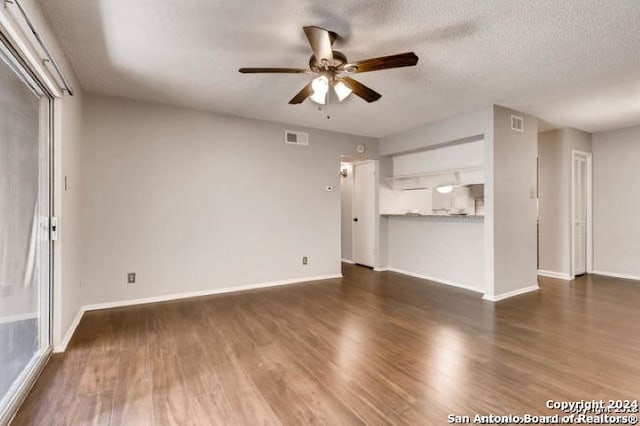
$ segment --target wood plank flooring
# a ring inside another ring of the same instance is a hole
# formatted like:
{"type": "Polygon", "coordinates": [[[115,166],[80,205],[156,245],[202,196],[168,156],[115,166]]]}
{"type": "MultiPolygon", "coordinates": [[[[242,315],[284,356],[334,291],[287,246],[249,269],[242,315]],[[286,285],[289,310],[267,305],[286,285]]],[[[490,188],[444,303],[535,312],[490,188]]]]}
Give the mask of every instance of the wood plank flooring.
{"type": "Polygon", "coordinates": [[[362,267],[343,265],[344,278],[246,292],[86,313],[65,353],[53,356],[14,420],[13,425],[197,425],[320,424],[341,425],[374,424],[446,424],[447,414],[554,414],[543,407],[546,400],[639,398],[640,386],[640,283],[594,276],[583,277],[571,283],[541,278],[541,291],[493,304],[481,300],[478,294],[389,272],[377,273],[362,267]]]}

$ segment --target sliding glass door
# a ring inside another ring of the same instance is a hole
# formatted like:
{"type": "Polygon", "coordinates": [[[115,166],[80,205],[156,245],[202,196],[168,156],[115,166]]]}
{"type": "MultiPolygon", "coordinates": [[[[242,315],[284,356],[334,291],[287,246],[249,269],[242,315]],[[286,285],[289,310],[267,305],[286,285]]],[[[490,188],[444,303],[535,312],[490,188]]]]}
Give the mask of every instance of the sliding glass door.
{"type": "Polygon", "coordinates": [[[50,201],[50,99],[26,70],[4,41],[0,39],[0,424],[8,411],[15,407],[37,369],[44,361],[50,349],[50,321],[51,245],[49,235],[50,201]]]}

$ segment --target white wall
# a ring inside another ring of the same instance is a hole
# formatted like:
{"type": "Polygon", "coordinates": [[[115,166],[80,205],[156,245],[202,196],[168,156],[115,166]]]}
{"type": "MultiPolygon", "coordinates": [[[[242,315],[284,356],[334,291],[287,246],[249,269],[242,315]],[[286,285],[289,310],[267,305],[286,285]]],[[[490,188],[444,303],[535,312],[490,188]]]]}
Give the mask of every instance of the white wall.
{"type": "Polygon", "coordinates": [[[470,168],[482,168],[484,165],[484,140],[480,140],[472,142],[464,143],[407,154],[393,156],[393,166],[394,176],[399,176],[423,173],[439,172],[470,168]]]}
{"type": "Polygon", "coordinates": [[[341,199],[341,256],[343,260],[353,261],[353,204],[354,172],[353,163],[344,161],[341,165],[341,169],[347,171],[347,176],[340,179],[341,199]]]}
{"type": "Polygon", "coordinates": [[[539,211],[538,215],[540,224],[539,247],[539,269],[547,273],[560,274],[567,277],[570,273],[570,197],[570,182],[566,182],[570,177],[570,164],[564,154],[564,146],[562,142],[562,129],[539,133],[538,144],[539,148],[539,211]]]}
{"type": "Polygon", "coordinates": [[[618,130],[593,134],[594,196],[594,271],[603,273],[624,275],[640,279],[640,192],[639,188],[640,178],[640,126],[618,130]]]}
{"type": "Polygon", "coordinates": [[[592,152],[592,134],[579,130],[571,128],[567,128],[563,130],[565,135],[567,147],[569,152],[570,158],[571,160],[571,153],[573,150],[587,152],[592,152]]]}
{"type": "MultiPolygon", "coordinates": [[[[377,205],[378,215],[389,212],[384,211],[384,206],[389,205],[390,201],[387,197],[393,193],[386,183],[386,176],[393,176],[393,161],[391,156],[382,156],[378,161],[377,188],[378,188],[377,197],[378,207],[377,205]]],[[[388,231],[388,217],[379,216],[376,227],[376,245],[377,249],[375,269],[384,270],[388,267],[389,256],[388,231]]]]}
{"type": "MultiPolygon", "coordinates": [[[[54,144],[55,173],[54,178],[54,212],[59,218],[59,239],[54,243],[55,256],[54,260],[53,331],[53,344],[58,346],[69,329],[81,306],[80,284],[81,280],[81,269],[83,262],[81,242],[82,180],[82,141],[81,137],[83,97],[80,86],[68,61],[39,4],[37,0],[22,0],[21,3],[36,29],[45,42],[73,88],[75,96],[66,95],[55,101],[54,144]],[[64,176],[68,176],[70,183],[70,190],[64,191],[64,176]]],[[[16,16],[15,5],[8,4],[11,13],[16,16]]]]}
{"type": "Polygon", "coordinates": [[[284,131],[292,126],[205,113],[153,104],[92,95],[86,98],[84,138],[86,144],[87,200],[85,206],[86,304],[110,302],[284,280],[340,274],[340,154],[354,155],[356,144],[364,144],[372,157],[377,154],[377,140],[308,129],[311,144],[307,147],[284,144],[284,131]],[[138,283],[126,285],[126,272],[136,272],[138,283]],[[335,192],[325,192],[325,185],[334,185],[335,192]],[[309,256],[309,265],[303,266],[300,259],[309,256]]]}
{"type": "Polygon", "coordinates": [[[572,150],[591,152],[591,134],[575,129],[565,128],[539,133],[538,137],[539,159],[539,211],[538,215],[540,223],[540,261],[539,270],[543,273],[549,273],[569,279],[571,271],[571,189],[572,150]]]}
{"type": "Polygon", "coordinates": [[[478,137],[482,135],[486,132],[490,113],[490,108],[482,108],[444,120],[436,122],[428,123],[422,126],[402,132],[383,137],[380,142],[380,156],[395,154],[422,149],[431,146],[448,143],[464,139],[478,137]]]}
{"type": "Polygon", "coordinates": [[[443,218],[388,217],[389,269],[425,277],[440,282],[450,284],[484,293],[484,221],[475,219],[443,218]]]}
{"type": "Polygon", "coordinates": [[[57,147],[56,197],[56,214],[59,218],[59,239],[56,243],[59,256],[56,262],[60,270],[57,276],[58,304],[54,295],[54,317],[59,316],[59,329],[55,335],[54,344],[61,342],[69,330],[82,305],[82,295],[84,254],[82,222],[84,203],[83,139],[82,135],[83,117],[83,95],[76,84],[76,91],[73,97],[66,97],[56,101],[57,112],[55,133],[56,141],[60,141],[57,147]],[[65,190],[65,177],[68,185],[65,190]]]}
{"type": "MultiPolygon", "coordinates": [[[[464,151],[464,146],[455,144],[466,142],[472,149],[483,146],[483,151],[476,156],[485,160],[486,145],[481,141],[492,128],[493,109],[488,107],[438,122],[430,123],[415,129],[383,137],[380,142],[381,161],[380,192],[380,206],[384,213],[404,213],[408,205],[427,211],[431,210],[433,201],[429,195],[431,191],[405,191],[408,195],[398,195],[387,186],[384,177],[426,170],[417,170],[413,158],[434,155],[427,150],[442,147],[460,147],[464,151]],[[395,169],[400,165],[400,173],[395,169]]],[[[461,230],[472,225],[475,231],[467,236],[475,241],[466,245],[473,247],[483,247],[486,230],[482,221],[469,224],[458,222],[447,224],[439,223],[427,224],[428,228],[439,227],[437,232],[429,236],[419,229],[426,224],[417,219],[415,223],[400,225],[396,218],[383,217],[380,221],[379,233],[380,239],[380,255],[377,267],[400,269],[410,273],[426,276],[435,277],[469,287],[475,287],[484,282],[486,265],[493,266],[487,263],[488,257],[485,250],[472,250],[466,253],[474,259],[466,259],[473,270],[481,275],[473,277],[469,274],[461,277],[456,275],[456,271],[451,270],[451,263],[436,265],[429,260],[425,254],[437,251],[439,246],[449,246],[446,230],[459,226],[461,230]],[[407,252],[415,253],[413,260],[403,261],[407,252]],[[433,249],[424,250],[425,243],[433,249]],[[415,227],[414,232],[404,232],[415,227]]],[[[460,157],[452,156],[456,162],[460,157]]],[[[472,158],[474,166],[477,158],[472,158]]]]}
{"type": "Polygon", "coordinates": [[[493,112],[493,127],[489,137],[485,138],[487,151],[487,181],[485,185],[485,220],[489,225],[485,239],[485,249],[493,266],[487,266],[488,272],[485,277],[487,285],[485,298],[492,299],[537,286],[537,273],[536,262],[537,254],[536,221],[537,213],[536,202],[537,122],[537,118],[494,105],[493,112]],[[525,122],[525,131],[521,133],[511,130],[511,114],[523,115],[525,122]]]}

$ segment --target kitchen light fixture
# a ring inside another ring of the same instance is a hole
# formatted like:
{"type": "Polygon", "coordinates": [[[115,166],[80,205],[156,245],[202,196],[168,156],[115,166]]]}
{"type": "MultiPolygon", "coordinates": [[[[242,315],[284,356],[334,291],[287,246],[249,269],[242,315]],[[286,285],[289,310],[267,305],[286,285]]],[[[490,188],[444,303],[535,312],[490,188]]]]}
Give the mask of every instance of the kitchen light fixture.
{"type": "Polygon", "coordinates": [[[451,185],[444,185],[436,187],[436,191],[442,194],[447,194],[451,192],[452,192],[453,188],[451,185]]]}
{"type": "Polygon", "coordinates": [[[312,81],[312,88],[314,93],[310,97],[310,99],[318,104],[325,105],[328,92],[329,88],[329,79],[323,75],[316,78],[312,81]]]}
{"type": "Polygon", "coordinates": [[[341,102],[349,96],[352,92],[352,90],[347,87],[343,82],[337,81],[333,86],[334,91],[338,98],[339,102],[341,102]]]}

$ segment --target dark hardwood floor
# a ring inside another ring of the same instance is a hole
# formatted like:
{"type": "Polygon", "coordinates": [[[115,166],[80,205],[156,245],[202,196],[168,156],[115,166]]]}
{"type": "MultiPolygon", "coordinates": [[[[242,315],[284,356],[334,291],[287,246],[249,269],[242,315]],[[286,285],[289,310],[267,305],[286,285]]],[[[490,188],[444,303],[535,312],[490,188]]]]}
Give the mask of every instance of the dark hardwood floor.
{"type": "Polygon", "coordinates": [[[541,278],[541,290],[494,304],[483,301],[478,294],[389,272],[380,273],[344,264],[344,278],[246,292],[86,313],[66,353],[53,356],[13,422],[17,425],[89,424],[112,425],[181,424],[251,425],[266,424],[409,424],[432,425],[446,424],[447,414],[557,414],[545,409],[545,400],[639,398],[640,386],[640,283],[594,276],[583,277],[571,283],[541,278]]]}

